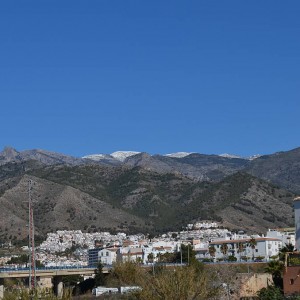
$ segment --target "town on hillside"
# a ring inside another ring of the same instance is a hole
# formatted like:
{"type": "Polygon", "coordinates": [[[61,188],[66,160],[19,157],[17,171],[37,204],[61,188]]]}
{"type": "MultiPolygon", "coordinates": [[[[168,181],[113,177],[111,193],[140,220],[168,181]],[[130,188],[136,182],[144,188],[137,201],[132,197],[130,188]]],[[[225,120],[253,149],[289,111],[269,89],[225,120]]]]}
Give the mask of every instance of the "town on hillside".
{"type": "MultiPolygon", "coordinates": [[[[232,285],[231,294],[231,299],[238,299],[242,295],[243,297],[256,295],[263,288],[267,288],[272,277],[267,274],[256,274],[259,278],[260,284],[251,283],[253,273],[249,271],[249,266],[272,263],[279,261],[283,249],[295,249],[296,245],[295,228],[270,229],[263,235],[254,234],[250,235],[241,230],[234,232],[222,227],[216,221],[204,221],[186,225],[186,229],[179,232],[169,232],[156,236],[141,234],[128,235],[121,232],[114,234],[107,232],[84,233],[80,230],[59,230],[53,233],[48,233],[46,239],[35,248],[36,270],[48,270],[67,269],[71,270],[89,268],[93,271],[83,276],[86,281],[95,277],[95,271],[99,265],[106,270],[111,270],[116,263],[134,263],[145,268],[149,268],[154,271],[158,266],[172,266],[177,267],[189,265],[194,260],[211,266],[246,265],[248,270],[239,280],[239,287],[232,285]],[[246,281],[244,276],[248,276],[246,281]]],[[[28,255],[22,255],[11,254],[0,258],[1,272],[26,270],[29,266],[28,255]]],[[[120,289],[101,286],[93,288],[93,294],[97,296],[114,292],[119,293],[120,289]]],[[[42,279],[37,281],[37,286],[45,288],[53,288],[56,284],[51,280],[42,279]]],[[[223,295],[218,299],[226,299],[228,294],[227,283],[223,281],[223,295]]],[[[2,244],[2,249],[10,249],[13,254],[13,246],[9,244],[2,244]]],[[[22,253],[30,253],[28,246],[22,246],[22,253]]]]}

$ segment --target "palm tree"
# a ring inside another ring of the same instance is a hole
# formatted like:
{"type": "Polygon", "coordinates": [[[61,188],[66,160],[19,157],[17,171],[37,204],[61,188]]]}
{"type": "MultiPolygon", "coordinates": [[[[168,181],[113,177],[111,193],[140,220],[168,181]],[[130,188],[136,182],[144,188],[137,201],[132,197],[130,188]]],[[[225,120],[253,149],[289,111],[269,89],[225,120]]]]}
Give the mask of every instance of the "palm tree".
{"type": "Polygon", "coordinates": [[[148,262],[153,263],[154,259],[154,256],[152,252],[150,253],[149,253],[147,257],[148,261],[148,262]]]}
{"type": "Polygon", "coordinates": [[[224,245],[223,243],[220,249],[222,253],[224,256],[224,258],[227,254],[228,250],[228,246],[225,242],[224,245]]]}
{"type": "Polygon", "coordinates": [[[212,245],[211,245],[208,250],[211,257],[214,257],[215,256],[216,250],[214,246],[212,245]]]}
{"type": "Polygon", "coordinates": [[[240,258],[240,262],[241,260],[241,256],[244,251],[244,245],[245,247],[244,243],[240,242],[237,244],[237,253],[238,251],[240,258]]]}
{"type": "Polygon", "coordinates": [[[271,274],[275,286],[283,288],[282,287],[282,283],[283,285],[282,278],[282,274],[284,266],[283,262],[278,260],[273,260],[271,261],[270,261],[265,269],[265,272],[271,274]]]}
{"type": "Polygon", "coordinates": [[[162,260],[162,254],[161,253],[157,253],[156,257],[156,261],[161,262],[162,260]]]}
{"type": "Polygon", "coordinates": [[[295,250],[293,245],[289,243],[290,244],[285,244],[285,246],[284,247],[280,249],[279,254],[279,260],[284,261],[285,259],[285,254],[289,252],[294,252],[295,250]]]}
{"type": "Polygon", "coordinates": [[[254,262],[254,250],[257,244],[257,241],[256,240],[252,235],[250,240],[249,240],[248,244],[252,249],[252,259],[254,262]]]}

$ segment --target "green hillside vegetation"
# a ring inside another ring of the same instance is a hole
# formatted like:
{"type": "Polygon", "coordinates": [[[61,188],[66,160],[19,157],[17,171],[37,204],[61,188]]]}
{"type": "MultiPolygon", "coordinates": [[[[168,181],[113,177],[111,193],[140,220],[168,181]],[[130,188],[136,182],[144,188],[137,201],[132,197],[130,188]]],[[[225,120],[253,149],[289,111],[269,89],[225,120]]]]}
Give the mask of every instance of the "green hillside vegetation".
{"type": "Polygon", "coordinates": [[[293,192],[300,193],[300,147],[292,150],[284,152],[280,152],[270,155],[266,155],[256,159],[251,162],[251,164],[244,170],[251,174],[258,177],[269,181],[277,185],[289,190],[293,192]]]}
{"type": "MultiPolygon", "coordinates": [[[[199,220],[218,220],[222,225],[231,229],[244,229],[250,232],[258,232],[263,233],[269,228],[293,226],[294,222],[293,216],[292,203],[295,194],[244,172],[240,171],[225,177],[220,181],[200,181],[203,179],[186,177],[179,173],[159,173],[140,167],[130,167],[125,165],[113,166],[105,166],[97,164],[85,164],[73,166],[63,164],[51,166],[46,166],[35,160],[12,162],[0,166],[0,202],[2,209],[0,213],[0,241],[12,240],[16,243],[27,238],[26,226],[28,218],[28,181],[30,177],[35,183],[33,191],[35,222],[38,236],[43,236],[48,232],[60,229],[80,229],[87,232],[94,232],[103,230],[152,233],[179,230],[188,223],[199,220]]],[[[185,164],[191,163],[199,164],[199,159],[206,165],[210,165],[213,173],[214,163],[232,165],[237,170],[244,164],[244,160],[230,160],[213,156],[192,155],[185,159],[185,164]]],[[[167,158],[168,164],[179,159],[167,158]]],[[[282,154],[278,154],[274,159],[278,156],[282,162],[282,154]]],[[[283,154],[295,156],[295,153],[287,153],[283,154]]],[[[261,163],[258,158],[258,165],[262,167],[261,163]]],[[[261,161],[269,161],[265,157],[261,161]]],[[[220,170],[226,170],[220,165],[220,170]]]]}
{"type": "MultiPolygon", "coordinates": [[[[248,174],[239,172],[227,177],[219,183],[207,182],[200,182],[175,174],[160,174],[148,171],[138,167],[131,168],[121,167],[107,167],[92,165],[72,167],[59,166],[42,169],[32,172],[33,175],[78,189],[113,206],[145,220],[145,224],[152,225],[155,231],[161,231],[179,229],[194,220],[203,219],[210,219],[222,222],[228,218],[221,213],[224,209],[231,208],[238,212],[241,216],[235,225],[243,227],[243,215],[257,215],[261,220],[257,226],[261,227],[269,227],[271,222],[279,226],[288,226],[292,224],[293,220],[285,220],[282,212],[292,214],[292,199],[294,195],[271,185],[248,174]],[[272,211],[275,202],[285,206],[280,210],[272,211]],[[261,219],[261,205],[271,209],[265,210],[265,214],[261,219]]],[[[131,224],[133,228],[135,224],[131,224]]]]}

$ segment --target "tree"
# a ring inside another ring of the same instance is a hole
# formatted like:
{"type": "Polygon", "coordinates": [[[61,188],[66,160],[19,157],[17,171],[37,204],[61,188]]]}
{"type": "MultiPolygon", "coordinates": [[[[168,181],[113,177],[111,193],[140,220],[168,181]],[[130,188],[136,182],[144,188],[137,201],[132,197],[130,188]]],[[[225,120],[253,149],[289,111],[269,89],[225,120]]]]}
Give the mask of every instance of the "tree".
{"type": "Polygon", "coordinates": [[[181,244],[181,251],[176,254],[175,262],[179,263],[180,261],[181,263],[181,257],[183,263],[190,263],[195,260],[196,260],[196,252],[195,252],[190,244],[187,245],[181,244]]]}
{"type": "Polygon", "coordinates": [[[77,286],[79,291],[80,291],[81,294],[84,294],[92,291],[92,290],[95,286],[95,280],[93,278],[89,278],[85,280],[80,282],[77,286]]]}
{"type": "Polygon", "coordinates": [[[141,257],[137,257],[136,259],[136,263],[141,264],[143,263],[143,259],[141,257]]]}
{"type": "Polygon", "coordinates": [[[172,238],[175,239],[177,238],[177,233],[172,233],[172,238]]]}
{"type": "Polygon", "coordinates": [[[148,261],[148,262],[153,263],[154,259],[154,256],[152,252],[150,253],[149,253],[147,257],[148,261]]]}
{"type": "Polygon", "coordinates": [[[151,243],[151,240],[156,236],[152,233],[149,233],[148,235],[148,239],[150,240],[151,243]]]}
{"type": "Polygon", "coordinates": [[[284,261],[285,261],[285,254],[290,252],[294,252],[295,250],[293,245],[291,244],[284,244],[286,245],[282,248],[281,249],[279,253],[279,260],[284,261]]]}
{"type": "Polygon", "coordinates": [[[256,239],[252,236],[248,243],[249,247],[250,246],[252,250],[252,259],[254,262],[254,251],[257,244],[257,243],[256,239]]]}
{"type": "Polygon", "coordinates": [[[225,242],[224,244],[222,244],[220,249],[224,257],[226,257],[226,256],[228,252],[228,246],[225,242]]]}
{"type": "Polygon", "coordinates": [[[97,268],[96,270],[95,268],[95,275],[94,279],[95,281],[95,285],[96,287],[105,285],[106,281],[105,275],[103,273],[103,266],[101,262],[99,262],[97,268]]]}
{"type": "Polygon", "coordinates": [[[112,269],[109,275],[108,276],[107,281],[111,286],[115,286],[117,287],[125,285],[138,285],[139,280],[143,277],[144,270],[140,267],[140,265],[134,262],[128,261],[124,261],[126,262],[119,262],[114,264],[112,269]]]}
{"type": "Polygon", "coordinates": [[[80,275],[69,275],[67,276],[62,276],[62,282],[63,282],[65,287],[71,287],[76,286],[79,282],[83,281],[83,277],[80,275]]]}
{"type": "Polygon", "coordinates": [[[12,258],[6,263],[9,264],[25,264],[27,268],[27,265],[29,260],[29,256],[26,254],[22,254],[22,255],[14,257],[10,257],[12,258]]]}
{"type": "Polygon", "coordinates": [[[131,293],[128,299],[151,300],[156,299],[171,300],[176,299],[181,300],[205,300],[217,297],[220,290],[219,285],[215,285],[215,281],[217,280],[217,274],[211,270],[205,270],[202,264],[195,260],[189,266],[175,267],[162,267],[154,272],[142,267],[135,263],[131,262],[117,263],[114,265],[108,281],[109,286],[132,285],[140,286],[142,289],[131,293]]]}
{"type": "Polygon", "coordinates": [[[40,260],[36,260],[36,267],[39,268],[43,268],[44,266],[44,265],[40,260]]]}
{"type": "Polygon", "coordinates": [[[284,266],[283,262],[276,260],[272,260],[274,261],[270,261],[265,269],[265,272],[271,274],[275,286],[281,288],[282,290],[283,286],[283,283],[282,274],[284,266]]]}
{"type": "Polygon", "coordinates": [[[159,299],[168,300],[179,299],[190,300],[194,299],[201,300],[206,300],[218,295],[220,288],[213,285],[214,279],[213,274],[207,273],[202,269],[193,264],[189,266],[170,268],[166,268],[154,276],[148,273],[142,279],[139,284],[142,288],[136,298],[136,299],[145,300],[159,299]]]}
{"type": "Polygon", "coordinates": [[[214,246],[213,245],[209,246],[209,249],[208,250],[211,257],[214,257],[216,252],[216,250],[214,246]]]}
{"type": "Polygon", "coordinates": [[[281,291],[278,287],[273,286],[269,286],[265,288],[262,288],[257,294],[259,299],[262,300],[283,300],[284,298],[281,291]]]}
{"type": "Polygon", "coordinates": [[[233,255],[231,255],[228,257],[228,261],[232,262],[236,262],[237,260],[237,258],[233,255]]]}
{"type": "Polygon", "coordinates": [[[240,261],[241,261],[242,253],[244,252],[245,248],[245,244],[241,242],[239,242],[237,246],[238,250],[237,248],[237,252],[238,252],[240,257],[240,261]]]}
{"type": "Polygon", "coordinates": [[[159,253],[158,257],[159,261],[159,262],[168,263],[172,263],[176,262],[176,254],[174,253],[167,252],[163,254],[159,253]]]}

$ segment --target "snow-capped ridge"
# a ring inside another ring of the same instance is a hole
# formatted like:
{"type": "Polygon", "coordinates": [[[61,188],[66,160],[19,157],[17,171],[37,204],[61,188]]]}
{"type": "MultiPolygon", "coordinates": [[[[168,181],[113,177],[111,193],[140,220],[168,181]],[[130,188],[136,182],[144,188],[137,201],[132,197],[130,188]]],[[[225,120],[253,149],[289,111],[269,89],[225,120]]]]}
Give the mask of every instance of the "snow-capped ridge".
{"type": "Polygon", "coordinates": [[[125,159],[131,156],[141,153],[142,152],[130,151],[117,151],[110,154],[94,154],[83,156],[82,158],[86,159],[90,159],[95,161],[108,160],[115,160],[123,162],[125,161],[125,159]]]}
{"type": "Polygon", "coordinates": [[[175,153],[165,154],[164,156],[176,158],[182,158],[187,156],[195,152],[177,152],[175,153]]]}
{"type": "Polygon", "coordinates": [[[224,153],[225,154],[220,154],[219,156],[227,158],[234,158],[241,159],[250,160],[250,161],[260,157],[261,155],[258,154],[246,157],[242,157],[242,156],[235,155],[224,153]]]}
{"type": "Polygon", "coordinates": [[[255,155],[253,155],[246,158],[246,159],[250,160],[254,160],[262,156],[263,155],[257,154],[255,155]]]}
{"type": "Polygon", "coordinates": [[[242,159],[242,157],[237,155],[225,153],[221,154],[219,156],[227,158],[237,158],[242,159]]]}
{"type": "Polygon", "coordinates": [[[90,159],[96,161],[100,161],[106,159],[111,158],[111,156],[106,154],[90,154],[92,155],[88,155],[81,157],[84,159],[90,159]]]}
{"type": "MultiPolygon", "coordinates": [[[[84,159],[88,159],[96,161],[107,160],[116,160],[120,162],[124,162],[127,158],[141,153],[142,152],[134,151],[116,151],[110,154],[94,154],[88,155],[81,157],[84,159]]],[[[238,155],[232,154],[224,153],[219,155],[221,157],[232,159],[241,159],[250,160],[250,161],[260,157],[261,155],[258,154],[247,157],[243,157],[238,155]]],[[[170,153],[162,155],[164,156],[174,158],[183,158],[191,154],[197,153],[195,152],[176,152],[174,153],[170,153]]]]}
{"type": "Polygon", "coordinates": [[[142,152],[132,151],[117,151],[110,154],[110,155],[116,159],[122,162],[124,162],[126,158],[130,157],[131,156],[137,155],[138,154],[142,152]]]}

